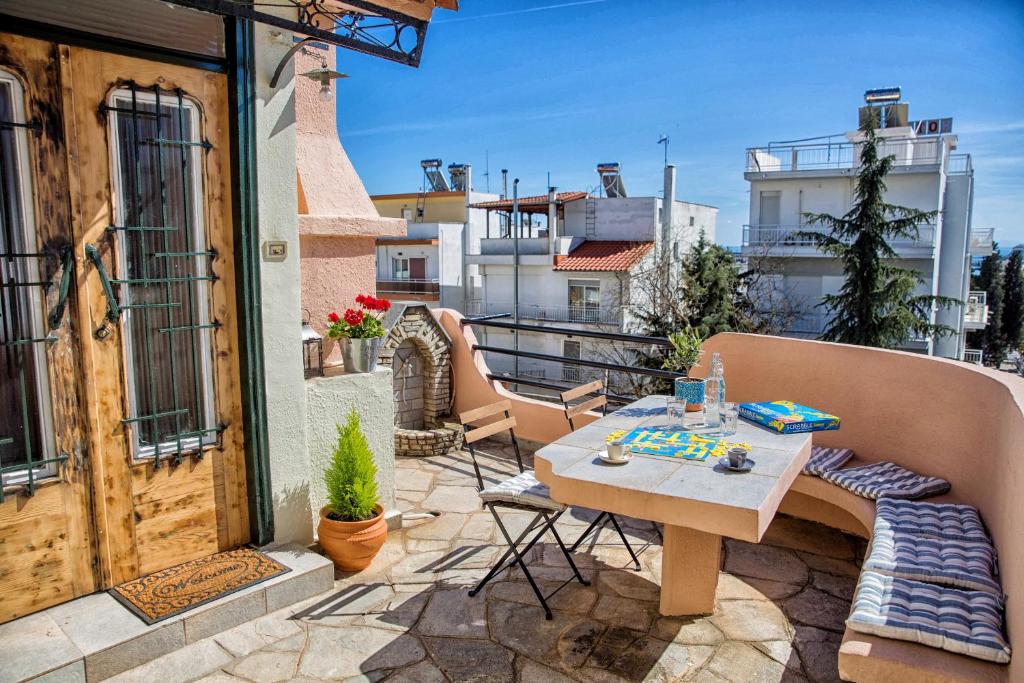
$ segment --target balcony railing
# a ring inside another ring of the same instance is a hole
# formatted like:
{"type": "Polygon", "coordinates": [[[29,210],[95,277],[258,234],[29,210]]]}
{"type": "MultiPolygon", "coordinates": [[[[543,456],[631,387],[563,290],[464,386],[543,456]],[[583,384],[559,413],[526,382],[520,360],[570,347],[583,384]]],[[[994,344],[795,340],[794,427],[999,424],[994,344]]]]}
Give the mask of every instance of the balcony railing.
{"type": "MultiPolygon", "coordinates": [[[[831,229],[825,226],[809,225],[743,225],[743,247],[757,246],[776,247],[815,247],[816,243],[809,235],[800,233],[811,233],[828,234],[831,229]]],[[[918,240],[898,238],[889,240],[889,244],[895,249],[905,248],[933,248],[936,230],[934,224],[920,224],[918,228],[918,240]]]]}
{"type": "Polygon", "coordinates": [[[982,350],[972,349],[965,349],[963,359],[966,362],[970,363],[981,364],[983,360],[983,354],[982,350]]]}
{"type": "Polygon", "coordinates": [[[427,295],[439,296],[440,290],[439,279],[377,279],[376,286],[378,293],[383,294],[404,294],[427,295]]]}
{"type": "MultiPolygon", "coordinates": [[[[594,305],[574,306],[553,306],[533,304],[519,304],[519,319],[525,320],[543,321],[565,323],[577,323],[611,325],[619,325],[620,321],[619,309],[617,307],[594,305]]],[[[513,303],[491,302],[470,302],[467,306],[467,315],[486,315],[511,314],[513,310],[513,303]]]]}
{"type": "MultiPolygon", "coordinates": [[[[747,148],[746,153],[746,171],[753,173],[852,169],[859,166],[859,144],[844,142],[831,143],[785,144],[756,148],[747,148]]],[[[879,156],[894,156],[894,166],[901,167],[923,164],[938,164],[942,162],[943,142],[936,138],[922,139],[882,141],[877,146],[879,156]]],[[[969,159],[958,161],[959,172],[966,172],[970,163],[969,159]]]]}
{"type": "Polygon", "coordinates": [[[989,229],[972,230],[970,234],[970,256],[983,257],[990,255],[993,249],[994,235],[994,228],[987,228],[989,229]]]}
{"type": "Polygon", "coordinates": [[[966,329],[983,329],[988,323],[989,309],[987,305],[987,293],[984,291],[971,291],[968,296],[964,312],[964,321],[966,329]]]}

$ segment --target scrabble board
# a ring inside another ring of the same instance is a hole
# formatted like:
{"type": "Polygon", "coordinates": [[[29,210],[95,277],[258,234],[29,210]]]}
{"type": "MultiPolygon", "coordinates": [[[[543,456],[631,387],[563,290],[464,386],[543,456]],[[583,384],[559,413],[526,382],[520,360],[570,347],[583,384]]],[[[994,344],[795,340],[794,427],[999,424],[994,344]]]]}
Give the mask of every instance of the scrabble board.
{"type": "Polygon", "coordinates": [[[675,459],[703,461],[710,456],[720,457],[725,456],[729,448],[738,446],[753,450],[749,444],[741,442],[730,442],[723,438],[700,434],[675,426],[654,426],[636,428],[632,430],[619,430],[607,436],[607,441],[620,440],[629,445],[630,452],[675,459]]]}

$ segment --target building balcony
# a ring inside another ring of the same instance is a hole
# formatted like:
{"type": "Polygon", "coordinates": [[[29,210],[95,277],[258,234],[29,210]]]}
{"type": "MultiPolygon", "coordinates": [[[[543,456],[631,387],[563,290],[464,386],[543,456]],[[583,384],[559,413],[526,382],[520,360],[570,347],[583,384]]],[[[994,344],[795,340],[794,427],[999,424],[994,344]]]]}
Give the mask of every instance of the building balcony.
{"type": "Polygon", "coordinates": [[[994,239],[994,228],[987,228],[989,229],[972,230],[970,236],[970,255],[973,257],[985,257],[990,255],[993,251],[994,239]]]}
{"type": "Polygon", "coordinates": [[[968,330],[976,330],[983,329],[988,325],[989,309],[987,302],[987,293],[984,291],[971,291],[968,296],[964,312],[964,327],[968,330]]]}
{"type": "MultiPolygon", "coordinates": [[[[807,233],[829,234],[830,229],[824,226],[808,225],[743,225],[742,250],[745,255],[802,256],[817,256],[832,258],[818,249],[814,240],[807,233]]],[[[927,258],[934,254],[936,228],[935,224],[920,224],[918,228],[918,239],[897,238],[889,241],[890,246],[902,256],[927,258]]]]}
{"type": "MultiPolygon", "coordinates": [[[[821,175],[850,175],[860,166],[860,145],[848,142],[769,145],[765,147],[747,148],[745,170],[748,179],[765,174],[809,173],[821,175]]],[[[893,172],[919,171],[930,172],[938,171],[943,162],[945,143],[939,137],[880,141],[877,148],[880,156],[894,156],[893,172]]],[[[950,173],[968,173],[971,169],[969,155],[958,155],[955,164],[951,162],[950,173]]]]}
{"type": "Polygon", "coordinates": [[[440,285],[438,279],[383,279],[377,278],[376,285],[378,294],[393,298],[411,298],[424,301],[437,301],[440,297],[440,285]]]}
{"type": "MultiPolygon", "coordinates": [[[[521,303],[518,310],[520,320],[547,322],[620,326],[621,316],[619,307],[594,305],[590,306],[555,306],[521,303]]],[[[512,314],[515,306],[510,302],[476,302],[467,303],[467,316],[512,314]]]]}

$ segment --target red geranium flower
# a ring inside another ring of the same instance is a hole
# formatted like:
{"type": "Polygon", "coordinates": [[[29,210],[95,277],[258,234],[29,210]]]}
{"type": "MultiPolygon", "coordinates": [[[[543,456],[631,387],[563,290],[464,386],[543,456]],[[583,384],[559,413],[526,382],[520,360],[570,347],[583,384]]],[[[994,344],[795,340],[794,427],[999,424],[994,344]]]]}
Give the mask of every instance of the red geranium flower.
{"type": "Polygon", "coordinates": [[[362,311],[347,309],[344,315],[345,322],[351,326],[356,326],[363,322],[364,316],[362,311]]]}
{"type": "Polygon", "coordinates": [[[368,297],[366,295],[360,294],[355,297],[355,301],[359,304],[365,304],[366,301],[368,297]]]}
{"type": "Polygon", "coordinates": [[[386,299],[378,299],[376,303],[377,303],[377,310],[386,312],[390,309],[391,305],[390,301],[386,299]]]}
{"type": "Polygon", "coordinates": [[[337,323],[341,320],[340,319],[339,315],[335,312],[330,312],[327,317],[330,323],[337,323]]]}

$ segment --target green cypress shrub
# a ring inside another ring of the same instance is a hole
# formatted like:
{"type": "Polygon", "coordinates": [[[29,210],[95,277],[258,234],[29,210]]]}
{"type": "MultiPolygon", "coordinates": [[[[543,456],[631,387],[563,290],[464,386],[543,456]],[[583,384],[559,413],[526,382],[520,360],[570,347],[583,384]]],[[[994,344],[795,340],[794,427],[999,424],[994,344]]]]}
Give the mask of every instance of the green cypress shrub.
{"type": "Polygon", "coordinates": [[[359,417],[354,408],[349,413],[344,426],[337,425],[339,437],[329,465],[325,470],[324,476],[328,497],[328,517],[333,520],[353,522],[371,519],[374,515],[374,508],[378,500],[376,477],[377,470],[370,447],[361,428],[359,417]]]}

